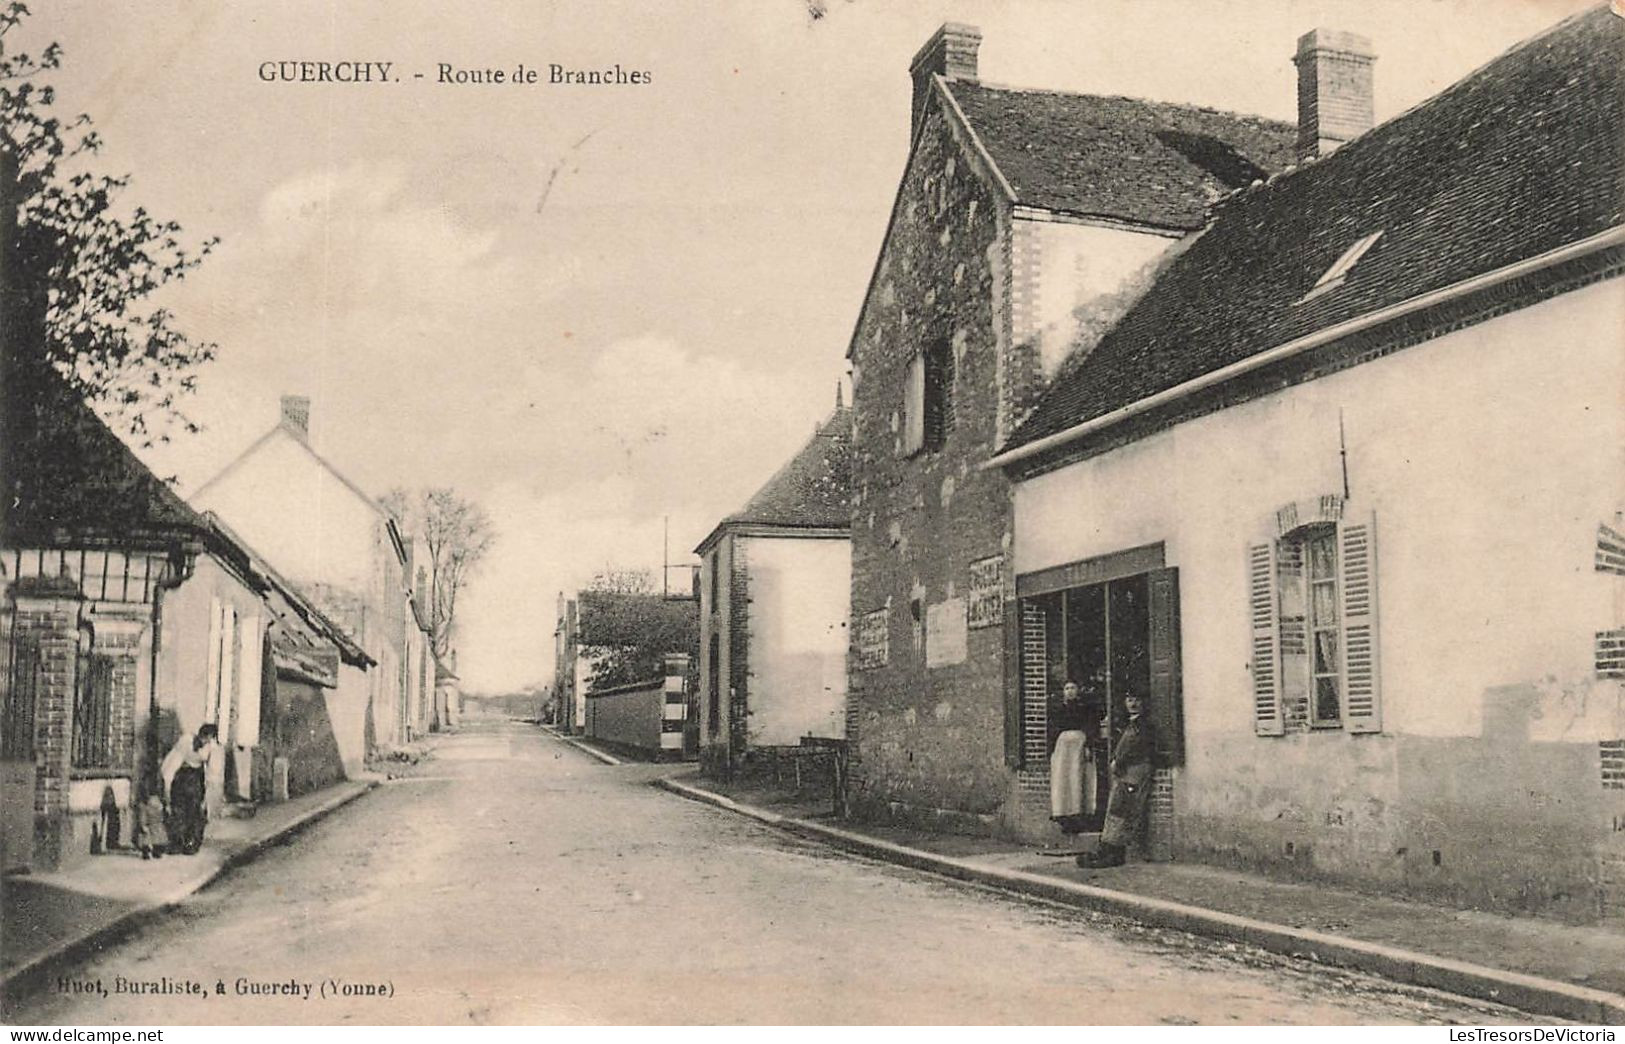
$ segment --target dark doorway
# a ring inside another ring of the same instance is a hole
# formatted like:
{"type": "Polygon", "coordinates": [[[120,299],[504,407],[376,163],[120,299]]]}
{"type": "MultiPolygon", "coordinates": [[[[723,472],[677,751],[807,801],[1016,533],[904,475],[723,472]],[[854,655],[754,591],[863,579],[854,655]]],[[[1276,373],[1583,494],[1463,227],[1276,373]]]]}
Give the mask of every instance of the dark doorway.
{"type": "MultiPolygon", "coordinates": [[[[1067,681],[1077,682],[1083,703],[1088,752],[1085,775],[1093,775],[1094,786],[1085,785],[1084,831],[1097,831],[1103,823],[1109,787],[1109,752],[1126,721],[1123,699],[1131,693],[1141,697],[1158,732],[1159,747],[1166,762],[1177,760],[1180,742],[1180,714],[1177,671],[1178,645],[1176,569],[1164,569],[1038,595],[1030,600],[1043,614],[1046,693],[1029,695],[1055,701],[1067,681]]],[[[1047,749],[1053,750],[1059,730],[1052,720],[1047,730],[1047,749]]]]}

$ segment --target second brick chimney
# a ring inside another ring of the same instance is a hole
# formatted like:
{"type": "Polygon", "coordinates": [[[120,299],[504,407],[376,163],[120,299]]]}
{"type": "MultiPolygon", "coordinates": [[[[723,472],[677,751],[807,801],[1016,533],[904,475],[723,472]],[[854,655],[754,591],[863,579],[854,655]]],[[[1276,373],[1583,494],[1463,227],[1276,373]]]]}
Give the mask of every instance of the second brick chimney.
{"type": "Polygon", "coordinates": [[[1298,124],[1297,159],[1324,156],[1373,126],[1373,65],[1375,58],[1370,39],[1350,32],[1319,28],[1300,36],[1294,58],[1298,73],[1298,124]]]}
{"type": "Polygon", "coordinates": [[[281,399],[281,424],[302,441],[308,441],[308,433],[310,406],[310,400],[307,396],[283,395],[281,399]]]}
{"type": "Polygon", "coordinates": [[[961,23],[945,22],[915,55],[910,66],[913,88],[911,139],[918,133],[926,102],[929,97],[931,77],[938,74],[950,79],[976,81],[978,76],[978,53],[982,37],[979,27],[961,23]]]}

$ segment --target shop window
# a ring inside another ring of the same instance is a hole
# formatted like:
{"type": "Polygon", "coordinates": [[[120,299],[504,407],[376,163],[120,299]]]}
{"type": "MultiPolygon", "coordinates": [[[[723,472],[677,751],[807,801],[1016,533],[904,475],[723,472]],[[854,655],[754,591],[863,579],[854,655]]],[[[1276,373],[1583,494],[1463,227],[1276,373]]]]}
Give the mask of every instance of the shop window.
{"type": "Polygon", "coordinates": [[[1020,599],[1020,683],[1023,694],[1021,721],[1006,724],[1021,727],[1020,764],[1044,764],[1059,729],[1049,718],[1048,709],[1068,681],[1078,684],[1083,705],[1082,717],[1091,752],[1089,761],[1099,775],[1095,790],[1101,805],[1085,815],[1102,816],[1110,778],[1105,774],[1110,746],[1125,724],[1124,699],[1131,694],[1143,698],[1157,744],[1157,760],[1162,767],[1183,763],[1183,725],[1177,568],[1161,568],[1094,583],[1030,595],[1020,599]]]}
{"type": "Polygon", "coordinates": [[[1374,524],[1323,518],[1287,529],[1274,542],[1249,547],[1249,596],[1255,731],[1262,736],[1312,729],[1345,729],[1356,734],[1381,730],[1376,652],[1374,524]]]}

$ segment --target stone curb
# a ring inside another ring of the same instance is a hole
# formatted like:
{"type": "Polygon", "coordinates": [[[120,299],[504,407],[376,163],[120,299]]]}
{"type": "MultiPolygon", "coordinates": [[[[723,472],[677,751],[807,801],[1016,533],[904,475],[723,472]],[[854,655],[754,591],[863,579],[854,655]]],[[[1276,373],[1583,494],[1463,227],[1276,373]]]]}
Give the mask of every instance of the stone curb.
{"type": "Polygon", "coordinates": [[[607,765],[619,765],[626,764],[623,760],[607,753],[596,749],[574,738],[561,733],[553,726],[540,725],[539,727],[545,734],[594,758],[607,765]]]}
{"type": "Polygon", "coordinates": [[[790,832],[881,860],[959,880],[1044,899],[1058,904],[1113,914],[1145,924],[1252,946],[1280,955],[1369,973],[1403,984],[1431,988],[1532,1013],[1600,1025],[1625,1025],[1625,996],[1604,991],[1387,946],[1300,929],[1165,900],[1081,884],[1041,874],[987,866],[932,853],[831,826],[769,812],[678,781],[657,778],[650,784],[689,799],[706,803],[790,832]]]}
{"type": "Polygon", "coordinates": [[[380,784],[375,780],[364,780],[364,786],[337,795],[307,810],[275,831],[252,841],[225,856],[218,866],[169,894],[137,907],[62,943],[0,977],[0,1006],[9,1008],[25,987],[49,975],[56,967],[82,958],[110,943],[120,940],[192,895],[208,887],[235,869],[255,859],[267,849],[301,832],[325,816],[375,789],[380,784]]]}

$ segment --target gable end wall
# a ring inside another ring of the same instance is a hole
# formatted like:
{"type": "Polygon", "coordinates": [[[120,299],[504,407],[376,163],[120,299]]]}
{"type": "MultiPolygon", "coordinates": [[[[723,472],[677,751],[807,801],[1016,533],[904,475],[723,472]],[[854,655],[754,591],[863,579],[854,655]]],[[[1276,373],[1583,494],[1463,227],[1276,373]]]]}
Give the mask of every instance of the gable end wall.
{"type": "Polygon", "coordinates": [[[1012,278],[1009,251],[1009,204],[957,120],[934,108],[928,113],[901,187],[892,223],[853,341],[854,455],[851,612],[854,641],[866,614],[889,606],[886,665],[866,668],[849,656],[850,730],[856,742],[851,796],[858,815],[917,814],[953,828],[988,829],[1000,813],[1009,788],[1003,753],[1004,634],[1000,626],[965,631],[963,653],[950,662],[926,666],[925,616],[949,620],[969,589],[969,563],[1009,550],[1009,486],[1002,474],[976,470],[993,451],[1002,429],[998,419],[1020,389],[1006,378],[1012,278]],[[953,425],[942,449],[900,458],[899,447],[905,369],[913,355],[940,341],[951,345],[954,360],[953,425]],[[912,618],[910,598],[919,598],[921,620],[912,618]]]}

